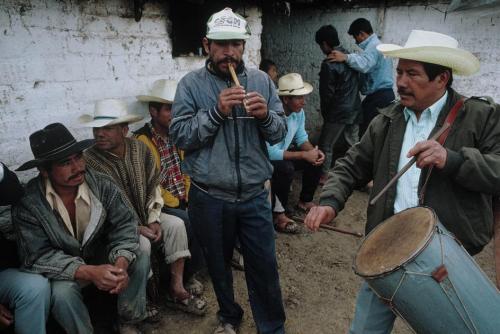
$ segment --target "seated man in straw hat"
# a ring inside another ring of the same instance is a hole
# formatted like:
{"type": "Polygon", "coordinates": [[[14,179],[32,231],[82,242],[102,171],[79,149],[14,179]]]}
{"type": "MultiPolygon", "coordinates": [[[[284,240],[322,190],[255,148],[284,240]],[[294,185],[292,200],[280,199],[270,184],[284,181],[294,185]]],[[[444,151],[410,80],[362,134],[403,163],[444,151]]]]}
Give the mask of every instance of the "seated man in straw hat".
{"type": "Polygon", "coordinates": [[[127,137],[128,131],[128,124],[142,120],[141,116],[128,114],[126,105],[123,101],[112,99],[106,99],[96,103],[94,115],[83,115],[80,120],[84,126],[93,128],[93,134],[96,141],[95,146],[85,152],[85,160],[89,166],[112,177],[126,196],[129,203],[134,209],[140,221],[139,227],[141,251],[151,255],[151,243],[156,243],[162,241],[162,249],[164,256],[164,260],[170,267],[171,276],[167,304],[184,311],[200,315],[205,313],[206,302],[185,290],[183,281],[185,260],[191,256],[189,249],[185,226],[181,219],[161,212],[164,203],[161,192],[159,173],[153,156],[145,144],[135,139],[127,137]]]}
{"type": "Polygon", "coordinates": [[[161,79],[154,82],[150,95],[141,95],[137,97],[139,101],[148,102],[148,108],[151,118],[151,122],[146,123],[143,127],[134,132],[134,135],[148,147],[155,159],[156,165],[160,173],[160,181],[162,196],[164,203],[162,210],[164,213],[178,217],[183,220],[187,233],[191,258],[186,264],[185,275],[187,279],[185,286],[188,291],[200,296],[204,287],[195,277],[195,273],[200,270],[203,264],[203,256],[199,245],[192,230],[187,212],[188,194],[190,183],[189,177],[181,171],[181,162],[184,154],[173,145],[169,135],[169,128],[171,120],[171,110],[177,86],[177,81],[161,79]]]}
{"type": "MultiPolygon", "coordinates": [[[[371,197],[378,193],[388,182],[413,156],[417,162],[374,204],[369,207],[367,214],[366,233],[370,231],[387,218],[405,209],[419,205],[431,206],[445,227],[454,234],[471,255],[477,254],[491,240],[493,223],[492,200],[500,191],[500,106],[488,98],[472,97],[467,99],[451,88],[454,75],[471,75],[479,70],[479,60],[469,52],[458,48],[458,42],[451,37],[433,32],[413,30],[405,46],[381,44],[377,48],[386,56],[399,58],[396,79],[400,100],[382,110],[369,126],[361,141],[350,149],[345,157],[337,161],[322,192],[320,206],[313,208],[304,221],[310,229],[317,230],[321,223],[328,223],[338,215],[355,186],[373,179],[374,185],[371,197]],[[441,127],[445,121],[453,123],[444,144],[427,139],[441,127]]],[[[395,317],[388,304],[382,303],[364,282],[357,299],[355,314],[350,333],[389,333],[392,329],[395,317]]]]}
{"type": "Polygon", "coordinates": [[[35,159],[25,163],[17,170],[26,170],[37,167],[41,173],[27,184],[25,195],[13,209],[13,223],[17,230],[22,269],[28,272],[41,274],[49,278],[51,286],[51,313],[67,333],[92,333],[93,330],[88,311],[81,294],[82,287],[92,284],[101,290],[118,296],[119,333],[139,333],[135,325],[146,317],[146,285],[149,268],[149,258],[139,252],[137,225],[137,217],[127,203],[120,190],[111,178],[87,168],[81,152],[93,145],[93,140],[77,141],[62,124],[54,123],[30,135],[30,143],[35,159]]]}
{"type": "MultiPolygon", "coordinates": [[[[271,184],[272,191],[286,209],[291,185],[295,169],[303,169],[302,182],[302,188],[298,205],[300,209],[307,211],[314,205],[312,200],[322,172],[321,167],[325,158],[323,152],[309,142],[305,127],[305,113],[303,109],[305,105],[305,97],[312,92],[313,88],[309,83],[303,81],[301,76],[296,73],[291,73],[281,77],[278,82],[278,94],[282,102],[287,119],[287,125],[288,131],[286,137],[279,143],[272,145],[268,145],[269,156],[274,168],[271,184]]],[[[294,221],[289,218],[283,212],[275,214],[274,221],[276,230],[281,232],[294,233],[298,232],[298,227],[294,221]]]]}

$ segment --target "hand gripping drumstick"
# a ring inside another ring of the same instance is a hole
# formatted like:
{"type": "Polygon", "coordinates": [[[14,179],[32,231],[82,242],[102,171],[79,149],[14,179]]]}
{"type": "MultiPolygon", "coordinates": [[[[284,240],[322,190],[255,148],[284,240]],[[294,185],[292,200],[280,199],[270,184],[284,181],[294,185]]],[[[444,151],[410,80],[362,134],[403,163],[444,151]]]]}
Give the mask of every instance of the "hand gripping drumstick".
{"type": "MultiPolygon", "coordinates": [[[[329,225],[330,224],[320,224],[320,226],[318,227],[325,229],[334,231],[340,233],[350,235],[357,237],[363,237],[363,234],[361,233],[345,229],[329,225]]],[[[294,216],[292,219],[301,223],[304,223],[304,220],[302,218],[294,216]]]]}
{"type": "MultiPolygon", "coordinates": [[[[415,156],[399,171],[376,196],[375,195],[369,204],[371,205],[375,204],[380,197],[403,175],[416,161],[416,157],[415,156]]],[[[432,140],[436,140],[450,127],[450,123],[446,123],[429,139],[432,140]]]]}

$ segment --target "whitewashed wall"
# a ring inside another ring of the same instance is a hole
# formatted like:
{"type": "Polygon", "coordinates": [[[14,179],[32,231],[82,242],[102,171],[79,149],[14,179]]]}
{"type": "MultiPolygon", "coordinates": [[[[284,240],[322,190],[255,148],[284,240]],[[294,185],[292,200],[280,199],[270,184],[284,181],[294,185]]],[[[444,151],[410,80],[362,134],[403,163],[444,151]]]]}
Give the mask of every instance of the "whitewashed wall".
{"type": "MultiPolygon", "coordinates": [[[[108,0],[104,1],[36,0],[1,0],[0,5],[0,161],[13,168],[32,158],[28,138],[31,133],[53,122],[60,122],[68,126],[79,139],[91,137],[90,130],[78,128],[77,119],[80,114],[92,113],[95,101],[106,98],[121,98],[128,102],[131,111],[146,114],[146,107],[135,100],[136,95],[146,93],[156,79],[179,79],[190,71],[203,66],[204,57],[189,57],[171,58],[172,45],[166,29],[171,29],[166,8],[157,4],[147,4],[140,23],[134,21],[130,5],[132,1],[108,0]]],[[[247,43],[245,59],[249,66],[256,67],[260,61],[261,12],[259,8],[245,8],[253,35],[247,43]]]]}
{"type": "Polygon", "coordinates": [[[459,45],[475,54],[481,62],[481,72],[470,77],[455,77],[453,87],[466,95],[489,95],[500,103],[500,7],[483,10],[469,10],[461,12],[446,13],[447,4],[438,4],[430,6],[412,6],[381,8],[340,9],[311,9],[294,11],[292,7],[291,17],[264,14],[264,31],[262,37],[263,57],[271,58],[277,63],[281,73],[296,72],[301,73],[305,79],[314,85],[315,90],[309,98],[306,110],[308,121],[307,127],[313,134],[313,138],[318,133],[322,122],[319,112],[318,77],[320,63],[324,57],[314,40],[314,34],[322,25],[331,24],[337,28],[341,42],[349,50],[358,52],[359,49],[347,32],[352,21],[360,17],[364,17],[370,20],[375,31],[387,43],[404,44],[411,30],[418,29],[435,31],[450,35],[459,40],[459,45]]]}

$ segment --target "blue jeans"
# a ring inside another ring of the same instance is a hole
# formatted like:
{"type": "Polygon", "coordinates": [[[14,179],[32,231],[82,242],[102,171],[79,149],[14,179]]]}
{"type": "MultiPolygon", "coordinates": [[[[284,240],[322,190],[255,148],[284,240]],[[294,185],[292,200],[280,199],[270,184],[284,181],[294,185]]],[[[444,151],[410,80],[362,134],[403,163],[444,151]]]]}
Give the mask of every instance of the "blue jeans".
{"type": "Polygon", "coordinates": [[[219,306],[218,317],[223,322],[238,326],[242,320],[243,310],[234,300],[233,279],[230,263],[232,256],[236,235],[239,238],[245,265],[245,274],[251,308],[258,332],[262,334],[275,333],[284,333],[285,312],[283,306],[276,260],[274,235],[271,208],[267,198],[267,192],[263,190],[258,196],[244,202],[228,202],[214,198],[196,186],[192,184],[189,195],[189,215],[193,228],[202,248],[219,306]]]}
{"type": "Polygon", "coordinates": [[[39,333],[44,334],[46,331],[45,327],[49,309],[50,301],[50,286],[47,279],[40,275],[36,274],[25,273],[13,268],[0,270],[0,303],[13,311],[14,317],[14,327],[16,333],[26,334],[39,333]]]}
{"type": "MultiPolygon", "coordinates": [[[[56,320],[67,333],[93,333],[93,328],[90,319],[89,313],[84,303],[81,291],[81,287],[79,283],[75,281],[65,280],[51,280],[52,293],[51,302],[51,310],[52,314],[56,320]]],[[[149,256],[140,253],[133,264],[128,268],[129,280],[128,286],[124,291],[118,295],[118,317],[121,322],[136,323],[142,321],[146,316],[146,283],[150,267],[149,256]]]]}
{"type": "Polygon", "coordinates": [[[371,290],[366,282],[363,282],[357,298],[354,318],[349,331],[349,334],[387,334],[391,332],[393,327],[396,316],[387,305],[380,300],[375,293],[371,290]]]}

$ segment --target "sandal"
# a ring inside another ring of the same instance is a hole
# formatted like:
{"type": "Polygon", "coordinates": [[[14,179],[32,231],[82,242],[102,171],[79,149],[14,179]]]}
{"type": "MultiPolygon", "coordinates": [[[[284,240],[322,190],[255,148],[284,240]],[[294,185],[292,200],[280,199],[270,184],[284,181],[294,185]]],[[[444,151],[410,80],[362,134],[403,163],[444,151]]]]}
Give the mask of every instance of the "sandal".
{"type": "Polygon", "coordinates": [[[190,294],[198,296],[201,296],[204,290],[204,285],[193,276],[184,284],[184,287],[190,294]]]}
{"type": "Polygon", "coordinates": [[[292,219],[288,219],[284,225],[282,224],[274,224],[276,231],[283,233],[293,234],[297,234],[300,233],[300,228],[298,224],[293,220],[292,219]]]}
{"type": "Polygon", "coordinates": [[[146,316],[145,320],[148,322],[153,323],[159,322],[161,319],[161,315],[158,307],[152,304],[148,303],[147,302],[146,309],[146,316]]]}
{"type": "Polygon", "coordinates": [[[203,298],[197,297],[191,294],[186,298],[181,300],[168,296],[167,297],[165,302],[166,306],[175,309],[188,313],[197,315],[201,316],[205,314],[207,310],[206,306],[207,302],[203,298]]]}

